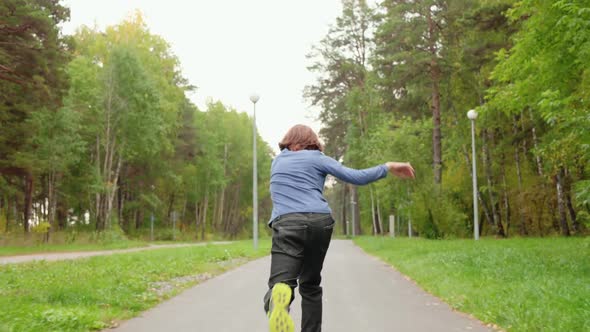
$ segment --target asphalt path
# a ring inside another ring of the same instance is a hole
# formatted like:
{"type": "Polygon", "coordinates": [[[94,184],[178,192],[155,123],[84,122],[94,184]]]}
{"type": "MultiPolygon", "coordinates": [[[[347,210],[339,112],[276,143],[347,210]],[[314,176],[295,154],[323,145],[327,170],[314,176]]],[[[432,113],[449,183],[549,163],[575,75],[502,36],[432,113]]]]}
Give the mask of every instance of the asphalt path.
{"type": "MultiPolygon", "coordinates": [[[[401,274],[383,262],[366,254],[350,241],[334,240],[326,258],[323,275],[324,303],[323,332],[355,332],[366,331],[370,332],[401,331],[409,332],[456,331],[493,331],[480,322],[464,314],[453,311],[448,305],[421,289],[401,274]]],[[[266,257],[251,262],[200,284],[159,305],[137,317],[123,323],[113,331],[122,332],[190,331],[233,332],[262,332],[268,330],[266,318],[262,308],[262,301],[270,268],[270,258],[266,257]]],[[[301,311],[299,293],[291,309],[296,325],[296,331],[300,330],[301,311]]]]}

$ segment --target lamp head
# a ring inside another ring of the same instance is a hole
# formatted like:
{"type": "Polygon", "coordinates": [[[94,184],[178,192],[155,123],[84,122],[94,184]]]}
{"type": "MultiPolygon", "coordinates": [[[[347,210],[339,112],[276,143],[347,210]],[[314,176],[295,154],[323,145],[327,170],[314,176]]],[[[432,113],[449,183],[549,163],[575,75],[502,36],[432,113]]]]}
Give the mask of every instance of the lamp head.
{"type": "Polygon", "coordinates": [[[252,101],[254,104],[258,102],[260,98],[261,97],[257,94],[255,93],[250,96],[251,103],[252,101]]]}

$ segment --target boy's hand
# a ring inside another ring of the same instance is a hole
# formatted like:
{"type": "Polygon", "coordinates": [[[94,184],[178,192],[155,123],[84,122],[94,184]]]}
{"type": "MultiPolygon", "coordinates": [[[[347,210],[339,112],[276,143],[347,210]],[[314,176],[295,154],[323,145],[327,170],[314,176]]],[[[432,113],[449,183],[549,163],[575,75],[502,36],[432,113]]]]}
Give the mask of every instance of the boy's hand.
{"type": "Polygon", "coordinates": [[[387,162],[386,165],[387,166],[390,173],[395,176],[401,178],[409,178],[414,179],[415,177],[415,172],[413,168],[410,164],[411,163],[391,162],[387,162]]]}

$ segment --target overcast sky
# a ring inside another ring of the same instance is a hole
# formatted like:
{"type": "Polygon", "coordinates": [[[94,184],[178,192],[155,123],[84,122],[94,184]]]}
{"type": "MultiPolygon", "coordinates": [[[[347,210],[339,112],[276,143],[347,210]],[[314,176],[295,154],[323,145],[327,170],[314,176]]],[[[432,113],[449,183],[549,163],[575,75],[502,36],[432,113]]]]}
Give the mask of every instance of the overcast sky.
{"type": "Polygon", "coordinates": [[[305,0],[289,1],[267,0],[137,0],[65,0],[64,4],[71,8],[71,20],[63,26],[64,33],[71,34],[81,25],[97,26],[102,29],[106,26],[116,24],[138,9],[143,12],[151,32],[161,36],[169,42],[173,52],[180,59],[183,74],[199,89],[189,97],[204,111],[207,98],[212,98],[243,112],[252,113],[252,105],[248,98],[252,91],[262,96],[257,105],[257,121],[260,134],[276,151],[278,142],[290,126],[299,123],[308,124],[317,131],[321,125],[315,121],[317,114],[302,97],[302,91],[305,85],[313,83],[315,77],[305,69],[311,62],[305,58],[311,47],[322,39],[341,11],[341,0],[305,0]]]}

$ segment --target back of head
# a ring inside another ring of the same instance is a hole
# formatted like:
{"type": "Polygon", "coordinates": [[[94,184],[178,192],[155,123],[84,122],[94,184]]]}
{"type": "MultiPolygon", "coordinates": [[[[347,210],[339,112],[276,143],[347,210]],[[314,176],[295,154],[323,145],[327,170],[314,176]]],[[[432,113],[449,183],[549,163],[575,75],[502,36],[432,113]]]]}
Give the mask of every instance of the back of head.
{"type": "Polygon", "coordinates": [[[289,130],[279,144],[280,150],[287,149],[291,151],[308,150],[318,150],[323,152],[324,148],[319,139],[317,135],[309,126],[298,124],[289,129],[289,130]]]}

